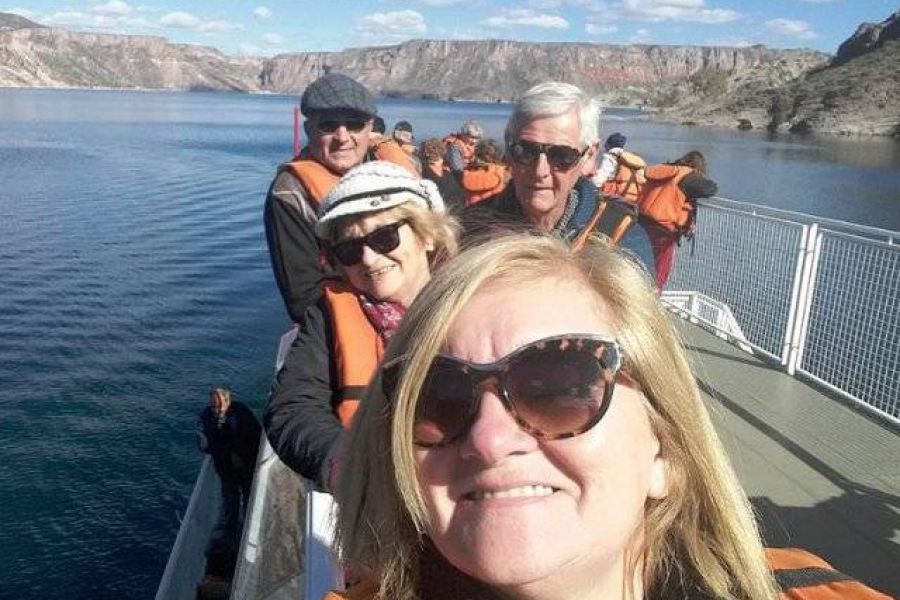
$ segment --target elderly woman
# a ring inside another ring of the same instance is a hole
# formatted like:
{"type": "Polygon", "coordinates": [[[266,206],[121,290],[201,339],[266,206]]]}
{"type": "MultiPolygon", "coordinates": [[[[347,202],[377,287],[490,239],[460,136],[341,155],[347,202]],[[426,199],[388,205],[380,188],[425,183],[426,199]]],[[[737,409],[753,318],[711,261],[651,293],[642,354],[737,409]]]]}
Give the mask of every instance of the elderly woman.
{"type": "Polygon", "coordinates": [[[346,597],[390,600],[489,598],[531,599],[712,598],[771,600],[776,596],[750,508],[714,431],[676,335],[649,281],[631,259],[594,241],[577,254],[561,242],[544,236],[513,235],[470,249],[443,267],[415,303],[389,346],[380,380],[369,392],[355,423],[337,496],[339,545],[343,557],[363,574],[366,581],[346,597]]]}
{"type": "Polygon", "coordinates": [[[328,258],[342,275],[343,281],[326,283],[320,301],[306,310],[292,348],[274,386],[264,420],[267,437],[283,463],[328,490],[334,452],[342,428],[348,427],[364,390],[382,356],[383,350],[411,302],[429,280],[432,266],[457,252],[457,222],[445,213],[444,202],[433,183],[411,177],[407,171],[391,163],[376,161],[356,167],[343,176],[323,202],[316,228],[328,258]]]}

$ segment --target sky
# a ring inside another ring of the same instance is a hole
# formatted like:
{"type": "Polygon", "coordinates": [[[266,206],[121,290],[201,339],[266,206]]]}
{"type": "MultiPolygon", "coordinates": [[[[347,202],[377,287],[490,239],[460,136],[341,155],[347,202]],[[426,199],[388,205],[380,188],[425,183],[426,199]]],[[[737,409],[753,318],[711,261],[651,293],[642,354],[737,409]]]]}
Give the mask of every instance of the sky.
{"type": "Polygon", "coordinates": [[[0,12],[17,13],[40,23],[80,31],[157,35],[174,42],[212,46],[229,55],[273,56],[280,53],[310,51],[333,51],[353,47],[391,45],[414,39],[504,39],[541,42],[583,42],[746,46],[759,43],[776,48],[810,48],[832,53],[863,22],[880,22],[900,7],[898,0],[711,0],[228,0],[99,0],[89,1],[29,0],[21,4],[5,4],[0,0],[0,12]]]}

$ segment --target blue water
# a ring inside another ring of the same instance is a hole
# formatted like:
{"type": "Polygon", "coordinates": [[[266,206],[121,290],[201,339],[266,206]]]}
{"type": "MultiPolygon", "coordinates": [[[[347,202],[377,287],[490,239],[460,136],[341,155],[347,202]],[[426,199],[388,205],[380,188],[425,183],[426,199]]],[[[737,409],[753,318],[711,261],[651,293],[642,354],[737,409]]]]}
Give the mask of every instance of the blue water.
{"type": "MultiPolygon", "coordinates": [[[[261,409],[270,380],[278,336],[288,324],[269,269],[262,224],[262,200],[275,166],[291,152],[291,98],[229,94],[0,90],[0,456],[0,505],[4,510],[0,548],[0,598],[124,598],[152,596],[160,577],[200,463],[191,429],[210,385],[226,385],[251,406],[261,409]]],[[[628,112],[609,114],[602,135],[618,130],[629,136],[629,146],[652,160],[671,159],[694,147],[706,153],[724,196],[900,230],[900,144],[889,140],[767,138],[762,134],[701,130],[632,120],[628,112]]],[[[402,117],[413,122],[418,137],[444,134],[469,117],[481,120],[490,136],[501,137],[509,105],[384,101],[380,106],[389,126],[402,117]]]]}

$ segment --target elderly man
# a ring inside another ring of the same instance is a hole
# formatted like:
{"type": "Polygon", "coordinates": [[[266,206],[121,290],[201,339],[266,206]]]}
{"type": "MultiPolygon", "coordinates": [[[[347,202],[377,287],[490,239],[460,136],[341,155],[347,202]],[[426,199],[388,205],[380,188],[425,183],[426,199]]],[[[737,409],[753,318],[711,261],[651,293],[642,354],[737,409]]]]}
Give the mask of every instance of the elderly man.
{"type": "Polygon", "coordinates": [[[369,137],[377,111],[372,94],[358,82],[343,74],[329,73],[310,84],[302,94],[300,109],[305,118],[304,126],[309,142],[298,157],[279,166],[266,198],[264,218],[268,247],[276,280],[289,314],[295,322],[299,321],[305,306],[317,300],[321,281],[335,275],[319,261],[320,252],[314,232],[314,225],[319,204],[342,175],[365,159],[369,146],[369,137]]]}
{"type": "Polygon", "coordinates": [[[504,191],[476,206],[465,220],[478,228],[478,222],[502,220],[511,223],[523,223],[540,230],[554,233],[575,244],[580,244],[592,231],[603,231],[633,253],[652,272],[653,267],[652,250],[645,232],[635,224],[636,214],[627,219],[620,218],[628,208],[613,202],[599,203],[598,189],[588,177],[593,172],[598,140],[600,106],[577,87],[567,83],[550,82],[531,87],[517,103],[506,127],[505,138],[511,182],[504,191]]]}
{"type": "Polygon", "coordinates": [[[467,120],[462,125],[458,133],[451,134],[444,138],[444,142],[447,146],[446,162],[452,172],[459,177],[467,165],[473,160],[475,147],[484,136],[484,130],[476,120],[467,120]]]}

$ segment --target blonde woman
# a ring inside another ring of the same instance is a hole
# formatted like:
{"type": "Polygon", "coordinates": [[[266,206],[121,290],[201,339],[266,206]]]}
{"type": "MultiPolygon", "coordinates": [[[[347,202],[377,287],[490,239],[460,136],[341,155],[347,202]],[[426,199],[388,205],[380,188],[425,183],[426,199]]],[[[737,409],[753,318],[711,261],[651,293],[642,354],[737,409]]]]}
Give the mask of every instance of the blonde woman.
{"type": "Polygon", "coordinates": [[[370,391],[354,424],[339,492],[338,542],[343,558],[363,572],[365,581],[345,597],[387,600],[489,598],[544,600],[568,599],[723,598],[773,600],[778,591],[769,572],[750,507],[714,431],[673,328],[646,277],[628,258],[594,241],[578,254],[551,237],[512,235],[466,251],[442,268],[414,304],[389,346],[380,380],[370,391]]]}
{"type": "Polygon", "coordinates": [[[288,466],[328,491],[334,472],[334,454],[342,429],[349,426],[364,391],[381,358],[387,341],[397,328],[408,306],[431,277],[431,268],[456,253],[458,224],[446,214],[444,203],[434,183],[411,176],[405,169],[389,162],[371,161],[348,171],[325,198],[315,228],[328,257],[343,280],[324,283],[322,297],[305,311],[295,340],[275,384],[264,417],[265,431],[274,450],[288,466]]]}

